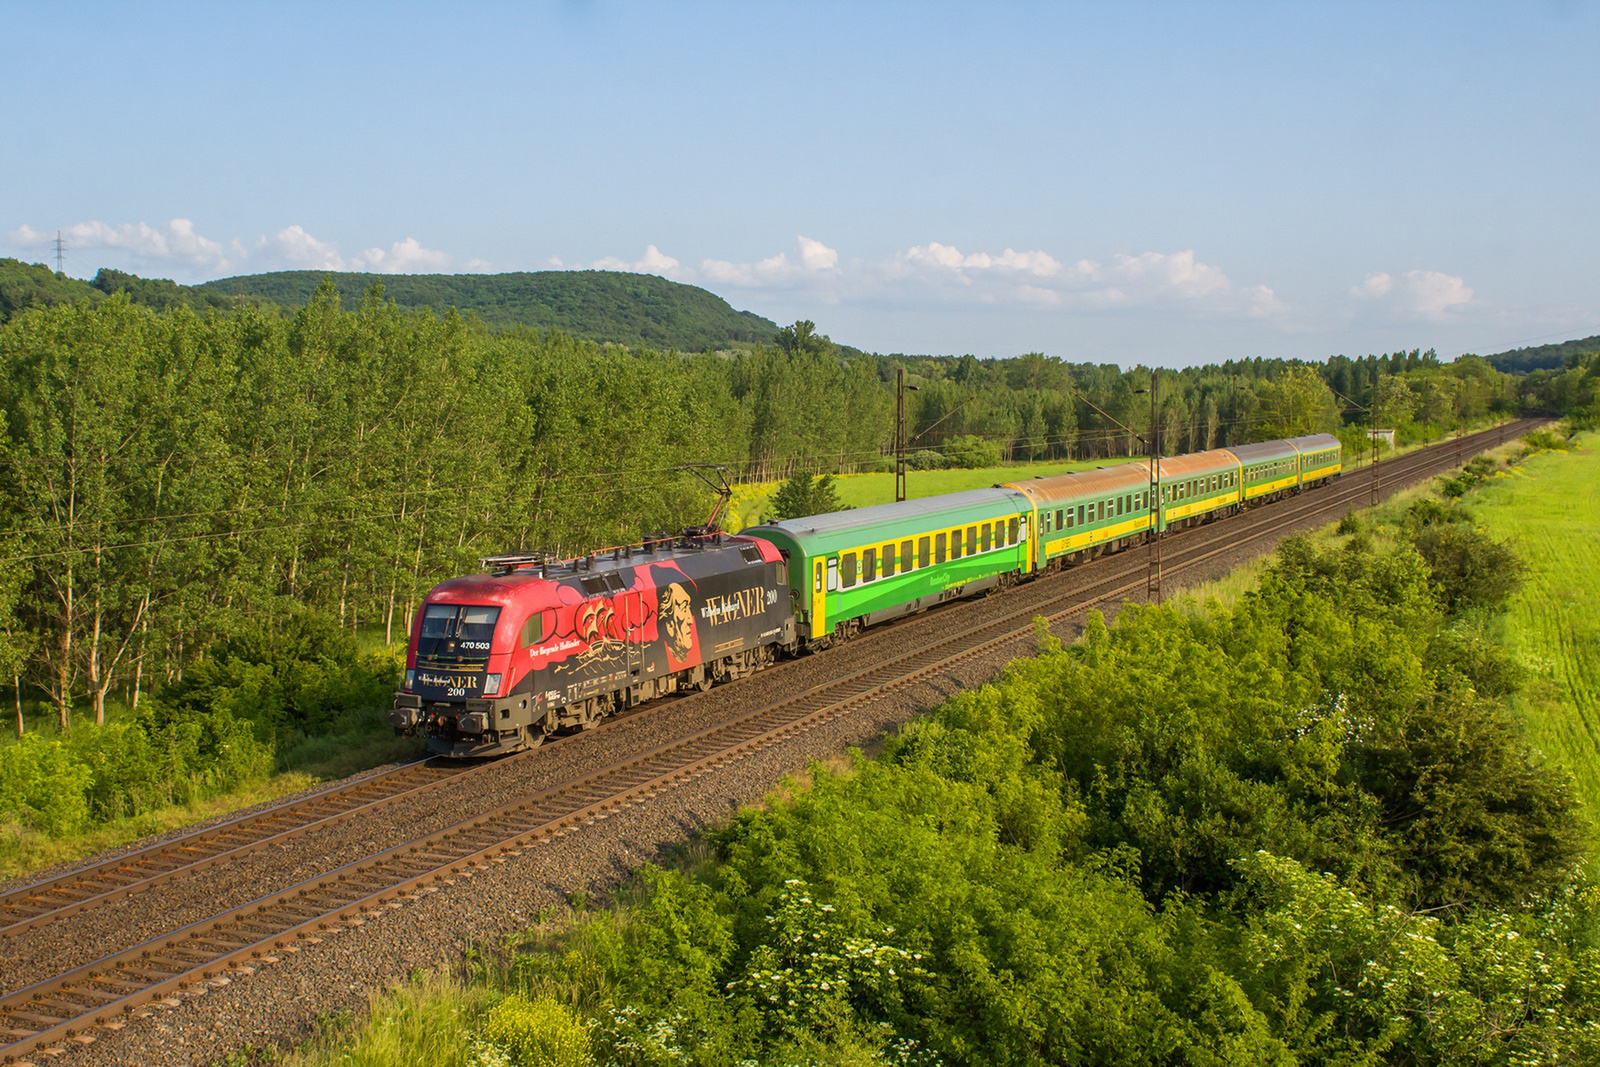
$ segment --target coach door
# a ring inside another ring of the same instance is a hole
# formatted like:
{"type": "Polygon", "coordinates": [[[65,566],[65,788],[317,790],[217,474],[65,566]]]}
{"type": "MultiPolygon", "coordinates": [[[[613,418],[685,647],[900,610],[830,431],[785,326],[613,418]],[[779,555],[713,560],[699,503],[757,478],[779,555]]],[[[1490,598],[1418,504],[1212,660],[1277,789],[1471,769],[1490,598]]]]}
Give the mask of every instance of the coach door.
{"type": "Polygon", "coordinates": [[[825,584],[831,584],[826,579],[836,574],[837,561],[826,561],[822,558],[814,558],[813,563],[811,609],[810,616],[810,632],[813,639],[826,634],[826,615],[825,584]]]}

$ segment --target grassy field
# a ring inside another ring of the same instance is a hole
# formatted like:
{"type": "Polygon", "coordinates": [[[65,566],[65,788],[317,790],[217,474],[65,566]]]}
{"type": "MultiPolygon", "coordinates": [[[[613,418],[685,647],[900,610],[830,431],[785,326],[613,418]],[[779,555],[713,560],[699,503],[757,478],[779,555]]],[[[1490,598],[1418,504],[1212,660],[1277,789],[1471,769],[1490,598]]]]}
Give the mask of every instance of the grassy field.
{"type": "Polygon", "coordinates": [[[1466,502],[1486,532],[1510,540],[1528,565],[1527,580],[1506,617],[1503,641],[1534,675],[1518,696],[1517,708],[1526,721],[1529,737],[1551,760],[1573,773],[1591,820],[1600,814],[1600,491],[1600,438],[1587,434],[1576,451],[1539,454],[1469,496],[1466,502]]]}

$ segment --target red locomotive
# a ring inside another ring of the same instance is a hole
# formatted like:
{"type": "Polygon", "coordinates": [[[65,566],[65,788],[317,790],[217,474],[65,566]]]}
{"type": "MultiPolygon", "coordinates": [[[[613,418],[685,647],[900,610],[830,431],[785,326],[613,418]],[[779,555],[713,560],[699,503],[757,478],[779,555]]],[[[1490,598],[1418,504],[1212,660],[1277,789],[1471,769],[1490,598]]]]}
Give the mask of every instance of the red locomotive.
{"type": "Polygon", "coordinates": [[[501,556],[482,561],[491,572],[449,580],[432,589],[414,620],[403,691],[397,694],[389,719],[399,732],[426,734],[431,751],[458,756],[497,755],[540,743],[558,729],[591,726],[608,714],[668,693],[700,688],[759,669],[796,642],[786,563],[771,543],[703,529],[568,561],[552,562],[529,556],[501,556]]]}

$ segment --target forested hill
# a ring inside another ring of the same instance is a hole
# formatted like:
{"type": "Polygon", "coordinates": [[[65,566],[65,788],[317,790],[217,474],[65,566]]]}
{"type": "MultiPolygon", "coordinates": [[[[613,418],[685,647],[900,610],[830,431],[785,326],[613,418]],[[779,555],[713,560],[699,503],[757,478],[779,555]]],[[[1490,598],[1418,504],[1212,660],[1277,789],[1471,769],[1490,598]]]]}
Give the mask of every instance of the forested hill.
{"type": "Polygon", "coordinates": [[[1562,368],[1570,357],[1600,352],[1600,335],[1557,343],[1510,350],[1485,357],[1489,363],[1502,373],[1528,373],[1536,370],[1562,368]]]}
{"type": "Polygon", "coordinates": [[[17,313],[30,307],[87,301],[95,304],[113,292],[126,291],[134,302],[160,311],[185,304],[196,309],[235,307],[238,297],[182,285],[166,279],[148,279],[103,267],[90,282],[57,274],[44,264],[26,264],[14,259],[0,258],[0,323],[4,323],[17,313]]]}
{"type": "Polygon", "coordinates": [[[774,342],[778,325],[754,313],[736,310],[712,292],[655,276],[606,271],[553,271],[479,275],[390,275],[296,271],[240,276],[189,286],[163,279],[150,279],[103,267],[90,282],[57,274],[47,266],[0,258],[0,324],[26,308],[81,301],[97,303],[113,292],[126,292],[135,303],[161,310],[183,305],[199,310],[235,308],[241,302],[295,309],[304,307],[325,277],[335,281],[346,309],[353,309],[373,283],[382,283],[386,297],[406,308],[427,308],[442,313],[453,307],[478,316],[488,326],[502,329],[521,325],[556,328],[579,339],[691,351],[714,350],[735,342],[774,342]]]}
{"type": "Polygon", "coordinates": [[[557,270],[498,274],[430,275],[391,275],[294,271],[235,277],[205,283],[200,289],[236,296],[257,297],[291,307],[303,307],[324,278],[331,278],[340,290],[345,307],[351,310],[374,282],[383,284],[385,296],[408,308],[430,308],[441,313],[452,307],[478,315],[489,326],[499,328],[521,325],[557,328],[574,336],[597,341],[696,351],[714,349],[730,342],[774,341],[778,325],[754,313],[734,310],[725,300],[706,290],[654,276],[622,272],[557,270]]]}

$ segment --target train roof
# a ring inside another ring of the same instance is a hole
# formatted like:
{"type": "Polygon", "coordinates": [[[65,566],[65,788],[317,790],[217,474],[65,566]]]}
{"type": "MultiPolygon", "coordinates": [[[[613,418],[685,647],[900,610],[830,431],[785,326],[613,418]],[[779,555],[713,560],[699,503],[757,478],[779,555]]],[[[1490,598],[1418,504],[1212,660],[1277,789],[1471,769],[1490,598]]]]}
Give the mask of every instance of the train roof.
{"type": "Polygon", "coordinates": [[[919,530],[930,530],[961,523],[1017,515],[1024,502],[1011,490],[995,487],[939,495],[766,523],[744,529],[739,535],[760,539],[770,533],[790,539],[809,553],[826,551],[876,539],[890,539],[919,530]]]}
{"type": "Polygon", "coordinates": [[[1233,453],[1225,449],[1215,449],[1207,451],[1162,458],[1160,465],[1161,479],[1181,479],[1228,471],[1238,466],[1238,461],[1233,453]]]}
{"type": "Polygon", "coordinates": [[[1229,446],[1228,451],[1232,452],[1242,463],[1249,465],[1276,460],[1296,457],[1298,453],[1295,447],[1285,440],[1270,440],[1260,442],[1229,446]]]}
{"type": "Polygon", "coordinates": [[[732,562],[719,558],[737,553],[740,563],[775,562],[780,557],[769,543],[732,534],[700,537],[666,538],[643,545],[627,546],[576,559],[544,562],[533,556],[503,557],[499,559],[525,561],[496,571],[453,578],[439,583],[428,593],[427,601],[440,603],[510,605],[524,601],[531,591],[563,585],[576,585],[587,597],[619,592],[634,585],[634,569],[654,563],[676,562],[680,567],[692,561],[714,560],[713,567],[732,562]]]}
{"type": "Polygon", "coordinates": [[[1296,437],[1288,439],[1288,443],[1292,445],[1301,452],[1318,451],[1329,448],[1341,447],[1341,443],[1336,436],[1326,433],[1319,433],[1296,437]]]}
{"type": "Polygon", "coordinates": [[[1149,461],[1145,460],[1094,469],[1006,483],[1008,487],[1015,489],[1041,505],[1053,505],[1070,499],[1095,498],[1105,494],[1126,490],[1135,491],[1150,484],[1149,461]]]}

